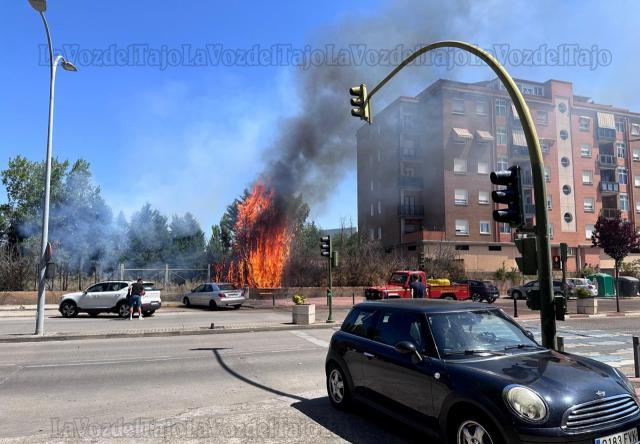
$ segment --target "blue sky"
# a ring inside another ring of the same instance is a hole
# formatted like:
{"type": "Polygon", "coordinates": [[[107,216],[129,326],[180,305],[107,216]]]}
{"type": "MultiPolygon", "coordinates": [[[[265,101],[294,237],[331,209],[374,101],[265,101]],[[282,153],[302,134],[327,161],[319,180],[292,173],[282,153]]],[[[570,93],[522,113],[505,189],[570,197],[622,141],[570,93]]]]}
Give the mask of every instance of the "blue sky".
{"type": "MultiPolygon", "coordinates": [[[[247,1],[243,2],[202,1],[162,2],[148,0],[99,2],[50,0],[47,14],[56,46],[79,65],[80,73],[58,72],[54,152],[58,158],[85,158],[91,163],[96,182],[114,211],[130,214],[147,201],[167,214],[193,212],[206,230],[218,221],[224,209],[263,169],[266,151],[277,136],[281,119],[301,111],[295,79],[306,74],[293,66],[172,66],[162,69],[156,66],[103,66],[91,53],[135,45],[184,51],[185,44],[193,51],[215,44],[227,49],[269,48],[273,45],[316,46],[329,42],[345,45],[354,42],[392,48],[398,43],[414,43],[412,37],[465,39],[490,49],[505,43],[516,49],[536,49],[545,44],[552,48],[563,43],[610,52],[610,64],[592,69],[580,66],[506,66],[514,76],[539,80],[555,78],[574,82],[574,92],[604,102],[640,110],[636,83],[639,33],[636,19],[640,5],[634,2],[502,2],[447,2],[376,1],[364,3],[338,1],[280,2],[247,1]],[[445,23],[432,17],[447,13],[445,23]],[[350,31],[343,23],[354,23],[350,31]]],[[[0,43],[5,67],[0,72],[0,169],[5,168],[9,158],[21,154],[36,161],[45,157],[48,81],[47,67],[40,63],[44,32],[39,18],[25,0],[0,4],[0,43]]],[[[312,206],[312,217],[326,228],[338,226],[342,217],[356,221],[356,194],[354,164],[344,170],[330,201],[312,206]]],[[[437,76],[475,81],[493,77],[487,68],[470,66],[448,69],[413,68],[382,97],[381,104],[399,94],[415,94],[437,76]]],[[[365,81],[375,83],[390,67],[360,68],[365,81]]],[[[0,188],[0,203],[7,198],[0,188]]]]}

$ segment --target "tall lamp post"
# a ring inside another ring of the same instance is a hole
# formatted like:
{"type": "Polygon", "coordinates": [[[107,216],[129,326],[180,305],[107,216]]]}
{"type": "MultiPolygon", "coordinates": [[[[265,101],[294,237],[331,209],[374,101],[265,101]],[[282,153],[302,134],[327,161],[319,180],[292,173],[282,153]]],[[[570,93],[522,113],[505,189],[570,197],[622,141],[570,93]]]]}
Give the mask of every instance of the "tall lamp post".
{"type": "Polygon", "coordinates": [[[49,106],[48,129],[46,159],[45,186],[44,204],[42,226],[41,252],[39,266],[38,294],[36,328],[35,335],[44,335],[44,315],[46,283],[46,262],[48,239],[49,209],[52,155],[53,118],[55,83],[55,77],[58,64],[66,71],[77,71],[76,67],[59,55],[54,58],[51,37],[47,21],[44,14],[46,10],[46,0],[28,0],[30,4],[40,15],[44,25],[49,49],[50,73],[50,85],[49,106]]]}

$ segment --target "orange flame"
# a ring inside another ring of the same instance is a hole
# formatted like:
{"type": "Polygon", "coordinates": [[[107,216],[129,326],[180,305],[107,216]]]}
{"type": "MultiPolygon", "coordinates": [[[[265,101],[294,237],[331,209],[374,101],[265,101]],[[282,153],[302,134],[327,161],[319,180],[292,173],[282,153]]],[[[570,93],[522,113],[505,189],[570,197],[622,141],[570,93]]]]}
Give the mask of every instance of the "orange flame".
{"type": "Polygon", "coordinates": [[[275,207],[274,193],[259,181],[254,186],[251,193],[237,206],[238,214],[235,226],[236,238],[235,250],[237,262],[237,269],[230,267],[229,274],[231,280],[242,286],[247,286],[265,288],[272,288],[281,286],[284,269],[289,257],[291,237],[286,216],[275,207]]]}

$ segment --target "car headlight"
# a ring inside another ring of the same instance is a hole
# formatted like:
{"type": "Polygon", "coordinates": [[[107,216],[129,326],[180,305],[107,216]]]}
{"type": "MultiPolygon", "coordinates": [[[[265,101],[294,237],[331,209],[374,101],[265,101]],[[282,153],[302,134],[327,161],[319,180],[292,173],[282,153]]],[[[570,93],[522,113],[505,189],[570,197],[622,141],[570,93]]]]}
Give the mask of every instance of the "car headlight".
{"type": "Polygon", "coordinates": [[[513,385],[505,388],[504,394],[505,402],[518,416],[527,421],[536,423],[540,423],[546,421],[548,414],[548,409],[546,404],[542,398],[534,391],[526,387],[517,385],[513,385]]]}
{"type": "Polygon", "coordinates": [[[629,380],[619,369],[615,368],[614,369],[615,373],[619,376],[620,379],[623,384],[629,391],[632,396],[636,399],[638,399],[636,392],[635,387],[629,380]]]}

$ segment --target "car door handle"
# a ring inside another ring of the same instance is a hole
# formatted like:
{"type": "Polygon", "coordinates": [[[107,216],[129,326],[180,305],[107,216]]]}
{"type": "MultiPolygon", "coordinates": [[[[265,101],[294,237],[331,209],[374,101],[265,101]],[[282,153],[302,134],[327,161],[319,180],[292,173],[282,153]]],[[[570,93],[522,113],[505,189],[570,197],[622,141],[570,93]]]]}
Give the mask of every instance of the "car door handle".
{"type": "Polygon", "coordinates": [[[363,353],[366,358],[371,359],[375,358],[375,355],[372,354],[367,352],[365,352],[363,353]]]}

